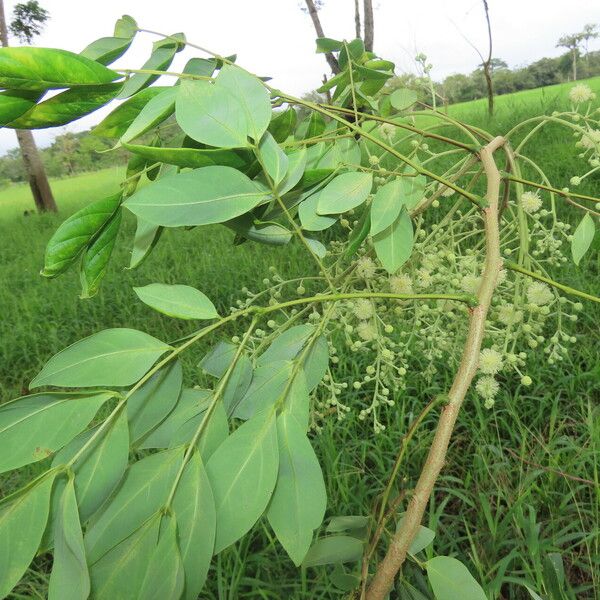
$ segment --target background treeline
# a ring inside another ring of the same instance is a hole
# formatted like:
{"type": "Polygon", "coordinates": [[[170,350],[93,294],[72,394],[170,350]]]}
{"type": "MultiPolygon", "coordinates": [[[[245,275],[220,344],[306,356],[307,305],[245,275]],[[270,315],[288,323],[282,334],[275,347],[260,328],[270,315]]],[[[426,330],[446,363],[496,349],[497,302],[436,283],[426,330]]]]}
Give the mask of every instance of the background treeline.
{"type": "MultiPolygon", "coordinates": [[[[51,146],[39,150],[48,176],[55,177],[70,176],[77,173],[100,170],[107,167],[126,163],[126,153],[120,150],[106,152],[115,144],[109,140],[92,135],[87,131],[75,133],[65,133],[57,136],[51,146]]],[[[0,160],[0,186],[4,187],[13,182],[26,181],[26,174],[19,147],[15,147],[7,152],[0,160]]]]}
{"type": "MultiPolygon", "coordinates": [[[[543,58],[526,66],[510,69],[504,61],[494,58],[491,63],[494,94],[499,95],[561,83],[572,80],[573,53],[568,52],[556,58],[543,58]]],[[[444,103],[451,104],[486,97],[487,91],[483,68],[479,68],[468,74],[454,74],[447,77],[440,83],[434,83],[437,95],[444,103]]],[[[412,74],[405,74],[391,80],[388,85],[392,87],[409,87],[419,92],[421,101],[430,103],[430,84],[428,79],[412,74]]],[[[580,57],[577,63],[577,79],[584,79],[600,75],[600,51],[591,51],[580,57]]]]}
{"type": "MultiPolygon", "coordinates": [[[[115,141],[93,135],[88,131],[74,133],[64,133],[57,136],[51,146],[40,151],[48,176],[55,177],[66,177],[79,173],[98,170],[112,166],[125,165],[127,161],[127,154],[120,150],[110,151],[115,141]]],[[[543,58],[527,66],[511,69],[500,59],[492,59],[492,74],[494,93],[498,95],[556,84],[572,79],[572,56],[570,52],[555,58],[543,58]]],[[[469,74],[454,74],[447,77],[441,83],[435,82],[436,93],[445,105],[486,97],[487,91],[483,70],[479,68],[469,74]]],[[[26,181],[26,176],[20,150],[17,146],[0,158],[0,188],[15,182],[26,181]]],[[[417,91],[422,101],[429,104],[431,100],[430,82],[427,78],[412,74],[404,74],[389,80],[387,87],[407,87],[417,91]]],[[[600,51],[593,51],[580,58],[577,70],[578,80],[600,75],[600,51]]],[[[168,136],[168,127],[160,136],[168,136]]]]}
{"type": "MultiPolygon", "coordinates": [[[[50,146],[39,151],[48,176],[53,177],[68,177],[79,173],[95,171],[114,166],[126,165],[129,157],[127,152],[118,148],[113,150],[115,140],[97,136],[90,133],[90,130],[74,133],[68,132],[58,135],[50,146]]],[[[15,147],[0,158],[0,189],[13,183],[26,181],[27,178],[19,147],[15,147]]],[[[173,128],[168,126],[169,121],[157,130],[157,134],[165,145],[173,141],[173,128]]],[[[152,143],[152,136],[141,137],[140,143],[152,143]]]]}

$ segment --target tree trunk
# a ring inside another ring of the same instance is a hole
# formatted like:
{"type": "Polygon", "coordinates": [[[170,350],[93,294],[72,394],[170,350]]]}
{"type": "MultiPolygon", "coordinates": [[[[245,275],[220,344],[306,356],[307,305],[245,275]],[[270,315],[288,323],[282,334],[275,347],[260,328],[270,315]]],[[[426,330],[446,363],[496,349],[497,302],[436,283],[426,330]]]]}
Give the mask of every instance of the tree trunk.
{"type": "Polygon", "coordinates": [[[373,5],[372,0],[364,0],[364,39],[365,47],[366,51],[373,52],[374,34],[374,26],[373,5]]]}
{"type": "MultiPolygon", "coordinates": [[[[313,1],[314,0],[305,0],[306,5],[314,26],[317,36],[321,38],[325,37],[323,29],[318,15],[318,11],[313,1]]],[[[326,53],[325,56],[328,63],[333,73],[336,74],[340,72],[338,61],[332,53],[326,53]]]]}
{"type": "Polygon", "coordinates": [[[572,51],[572,65],[573,77],[573,81],[577,81],[577,50],[575,47],[572,51]]]}
{"type": "Polygon", "coordinates": [[[44,212],[48,211],[57,212],[57,207],[38,151],[31,131],[27,130],[15,130],[21,150],[22,157],[28,177],[29,183],[38,212],[44,212]]]}
{"type": "MultiPolygon", "coordinates": [[[[43,212],[48,211],[57,212],[57,207],[39,154],[32,133],[27,130],[15,130],[20,147],[22,156],[30,187],[38,212],[43,212]]],[[[8,38],[8,33],[3,3],[3,0],[0,0],[0,40],[3,47],[8,47],[9,43],[8,38]]]]}
{"type": "Polygon", "coordinates": [[[361,20],[360,13],[359,0],[355,0],[354,2],[355,6],[355,38],[361,38],[361,20]]]}

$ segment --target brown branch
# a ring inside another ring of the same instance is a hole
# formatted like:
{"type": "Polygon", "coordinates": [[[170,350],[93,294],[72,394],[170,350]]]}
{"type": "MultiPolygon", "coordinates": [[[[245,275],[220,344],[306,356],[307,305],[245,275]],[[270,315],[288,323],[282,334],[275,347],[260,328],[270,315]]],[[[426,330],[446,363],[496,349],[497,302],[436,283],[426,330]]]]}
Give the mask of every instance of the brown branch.
{"type": "Polygon", "coordinates": [[[467,338],[459,366],[451,388],[448,394],[449,400],[441,413],[436,432],[425,463],[404,517],[403,525],[392,538],[386,555],[378,567],[366,595],[366,600],[384,600],[392,587],[396,576],[405,560],[409,547],[417,532],[440,472],[444,465],[451,436],[463,401],[477,370],[480,350],[485,331],[485,322],[502,264],[498,221],[498,204],[501,178],[492,153],[504,144],[504,138],[498,136],[480,151],[480,158],[487,177],[487,187],[486,198],[488,206],[482,210],[484,223],[486,244],[485,264],[478,296],[479,305],[470,312],[469,327],[467,338]]]}
{"type": "MultiPolygon", "coordinates": [[[[314,0],[305,0],[309,14],[311,18],[318,37],[323,39],[325,36],[324,31],[319,18],[318,11],[313,1],[314,0]]],[[[333,73],[336,74],[340,72],[340,68],[337,60],[333,54],[330,52],[325,54],[325,57],[333,73]]]]}

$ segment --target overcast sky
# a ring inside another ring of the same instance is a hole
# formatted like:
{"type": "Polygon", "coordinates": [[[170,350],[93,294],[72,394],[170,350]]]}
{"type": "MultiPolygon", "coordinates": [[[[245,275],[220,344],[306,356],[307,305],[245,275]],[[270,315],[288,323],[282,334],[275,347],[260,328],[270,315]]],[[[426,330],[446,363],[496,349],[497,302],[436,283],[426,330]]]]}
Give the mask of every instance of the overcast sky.
{"type": "MultiPolygon", "coordinates": [[[[314,30],[309,16],[299,9],[305,3],[299,0],[52,0],[41,0],[41,4],[50,12],[51,18],[44,32],[35,42],[38,46],[60,48],[78,52],[96,38],[112,35],[114,23],[123,13],[131,14],[141,27],[169,34],[184,30],[189,40],[223,55],[237,53],[239,63],[256,73],[273,77],[273,86],[298,95],[316,88],[327,69],[323,56],[314,54],[314,30]]],[[[418,52],[425,52],[434,66],[433,77],[439,81],[449,74],[472,71],[481,61],[465,37],[485,52],[486,30],[481,0],[375,0],[375,49],[382,57],[396,61],[397,72],[414,71],[413,57],[418,52]]],[[[584,24],[600,22],[600,0],[488,0],[494,36],[494,56],[505,60],[511,67],[526,64],[544,56],[556,56],[560,51],[554,45],[560,35],[581,30],[584,24]]],[[[326,36],[336,38],[353,38],[354,27],[353,0],[325,0],[321,18],[326,36]]],[[[113,66],[139,68],[149,53],[154,36],[140,34],[129,52],[113,66]]],[[[66,127],[72,131],[89,128],[100,120],[110,109],[104,109],[66,127]]],[[[0,154],[17,145],[14,132],[0,129],[0,154]]],[[[61,128],[34,133],[41,147],[48,145],[55,135],[66,130],[61,128]]],[[[177,56],[172,69],[180,68],[190,55],[186,50],[177,56]]],[[[4,0],[7,19],[16,1],[4,0]]],[[[589,48],[600,49],[600,43],[596,40],[589,48]]]]}

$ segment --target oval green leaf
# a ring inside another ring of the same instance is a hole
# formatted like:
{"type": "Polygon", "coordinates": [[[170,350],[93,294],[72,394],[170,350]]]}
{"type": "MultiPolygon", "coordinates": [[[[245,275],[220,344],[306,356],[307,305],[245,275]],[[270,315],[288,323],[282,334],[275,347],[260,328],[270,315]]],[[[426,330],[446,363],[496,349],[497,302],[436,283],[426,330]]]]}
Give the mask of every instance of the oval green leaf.
{"type": "Polygon", "coordinates": [[[455,600],[460,597],[463,600],[486,600],[487,597],[484,591],[467,569],[461,562],[454,558],[445,556],[438,556],[426,562],[426,567],[429,580],[436,598],[436,600],[455,600]]]}
{"type": "Polygon", "coordinates": [[[108,84],[103,86],[96,86],[70,89],[39,103],[10,123],[6,126],[16,129],[40,129],[61,126],[76,120],[97,110],[110,102],[116,95],[120,88],[120,84],[108,84]]]}
{"type": "Polygon", "coordinates": [[[140,300],[152,308],[168,316],[178,318],[190,320],[206,320],[220,317],[219,316],[214,305],[205,294],[193,287],[184,285],[171,285],[155,283],[146,286],[133,288],[140,300]]]}
{"type": "Polygon", "coordinates": [[[148,433],[166,417],[176,404],[182,389],[183,377],[181,363],[177,360],[166,365],[159,370],[127,399],[127,414],[132,444],[148,433]]]}
{"type": "Polygon", "coordinates": [[[54,545],[53,566],[50,578],[48,600],[86,600],[90,592],[90,579],[86,561],[83,537],[73,478],[69,478],[62,494],[58,511],[58,517],[55,529],[54,545]]]}
{"type": "Polygon", "coordinates": [[[49,511],[50,496],[56,473],[51,473],[40,479],[35,483],[0,501],[0,538],[3,542],[0,546],[0,598],[5,598],[19,581],[34,557],[45,529],[49,511]]]}
{"type": "Polygon", "coordinates": [[[143,188],[126,200],[124,204],[131,212],[154,224],[169,227],[222,223],[249,211],[267,198],[267,194],[242,173],[230,167],[220,166],[210,166],[191,171],[167,176],[143,188]]]}
{"type": "Polygon", "coordinates": [[[110,550],[118,545],[135,531],[164,505],[181,465],[183,454],[183,447],[146,456],[130,467],[116,493],[104,507],[98,518],[92,523],[85,536],[85,543],[88,562],[91,566],[98,561],[110,550]]]}
{"type": "MultiPolygon", "coordinates": [[[[93,442],[86,448],[73,465],[75,476],[75,489],[78,502],[80,518],[85,523],[99,508],[116,487],[127,467],[129,450],[129,434],[126,416],[124,410],[104,432],[96,436],[93,442]]],[[[75,439],[55,455],[52,466],[63,465],[70,461],[97,432],[99,425],[79,435],[75,439]]]]}
{"type": "Polygon", "coordinates": [[[212,489],[201,458],[198,452],[194,452],[184,471],[173,500],[173,511],[178,523],[178,541],[185,573],[185,583],[183,600],[196,600],[205,583],[213,553],[216,528],[216,514],[212,489]]]}
{"type": "Polygon", "coordinates": [[[378,188],[372,202],[370,220],[371,221],[370,232],[372,236],[376,235],[394,223],[398,216],[402,208],[401,183],[396,179],[378,188]]]}
{"type": "Polygon", "coordinates": [[[122,217],[122,212],[119,207],[108,221],[102,228],[86,249],[83,255],[80,270],[80,278],[82,289],[81,299],[95,296],[100,286],[101,281],[106,273],[111,255],[114,248],[121,223],[122,217]]]}
{"type": "Polygon", "coordinates": [[[144,89],[133,96],[121,104],[110,113],[97,125],[91,131],[92,135],[117,138],[122,136],[146,104],[153,98],[169,88],[157,86],[144,89]]]}
{"type": "Polygon", "coordinates": [[[84,249],[110,219],[120,205],[122,195],[116,194],[92,203],[77,212],[63,222],[52,236],[46,248],[44,269],[41,274],[47,277],[54,277],[65,271],[77,258],[84,249]]]}
{"type": "Polygon", "coordinates": [[[119,74],[92,60],[65,50],[30,47],[5,47],[0,49],[0,87],[9,89],[40,90],[75,87],[80,86],[93,86],[110,83],[119,78],[119,74]]]}
{"type": "Polygon", "coordinates": [[[586,213],[575,230],[573,234],[571,245],[572,254],[574,263],[578,266],[582,258],[588,250],[593,240],[595,233],[595,224],[593,219],[589,213],[586,213]]]}
{"type": "Polygon", "coordinates": [[[278,539],[296,566],[300,565],[304,559],[312,541],[313,531],[321,525],[326,507],[326,491],[321,469],[313,449],[301,426],[290,412],[281,415],[277,420],[277,430],[279,449],[279,469],[277,481],[267,514],[268,519],[278,539]]]}
{"type": "Polygon", "coordinates": [[[151,129],[157,126],[174,113],[175,107],[175,101],[178,91],[177,87],[172,87],[166,89],[159,94],[150,99],[135,118],[121,137],[121,142],[127,143],[137,137],[142,135],[151,129]]]}
{"type": "Polygon", "coordinates": [[[125,328],[115,328],[102,331],[76,342],[51,358],[30,384],[31,389],[47,385],[66,387],[125,386],[135,383],[147,372],[157,359],[172,347],[143,332],[125,328]]]}
{"type": "Polygon", "coordinates": [[[47,458],[70,441],[89,424],[101,406],[115,394],[111,392],[103,392],[92,394],[57,392],[44,392],[20,398],[4,404],[0,408],[0,444],[3,449],[0,459],[0,473],[47,458]]]}
{"type": "Polygon", "coordinates": [[[278,454],[276,424],[274,411],[268,411],[251,419],[238,428],[212,455],[206,466],[207,474],[212,487],[215,501],[217,525],[214,553],[218,553],[235,542],[249,531],[263,513],[269,502],[277,479],[278,463],[278,454]]]}
{"type": "Polygon", "coordinates": [[[341,535],[337,535],[319,539],[315,543],[309,550],[304,559],[303,566],[310,567],[338,563],[354,562],[360,560],[362,556],[364,545],[362,541],[354,537],[341,535]]]}
{"type": "Polygon", "coordinates": [[[371,191],[373,178],[371,173],[352,172],[342,174],[336,177],[319,192],[317,211],[319,215],[337,214],[345,212],[354,208],[365,202],[371,191]]]}
{"type": "Polygon", "coordinates": [[[378,234],[373,239],[374,245],[377,256],[385,269],[392,274],[396,272],[410,257],[413,245],[413,231],[411,219],[405,207],[403,207],[398,217],[393,224],[378,234]]]}

